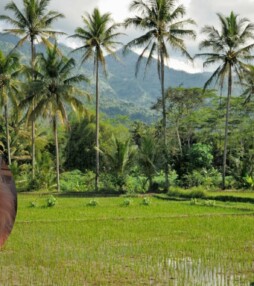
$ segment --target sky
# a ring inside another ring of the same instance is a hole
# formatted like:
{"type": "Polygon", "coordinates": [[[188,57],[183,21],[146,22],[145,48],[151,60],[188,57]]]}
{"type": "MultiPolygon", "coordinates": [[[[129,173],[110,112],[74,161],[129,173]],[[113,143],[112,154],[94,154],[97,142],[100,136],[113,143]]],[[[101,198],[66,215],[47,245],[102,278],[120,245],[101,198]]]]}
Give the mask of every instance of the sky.
{"type": "MultiPolygon", "coordinates": [[[[198,45],[201,39],[200,32],[201,28],[205,25],[213,25],[216,27],[218,23],[218,18],[216,13],[221,13],[227,16],[232,10],[242,18],[247,17],[250,21],[254,22],[254,0],[179,0],[176,4],[183,4],[186,8],[186,18],[191,18],[195,20],[197,24],[196,27],[192,27],[196,30],[198,36],[196,40],[186,40],[187,49],[191,55],[195,55],[198,51],[198,45]]],[[[63,31],[70,35],[74,33],[75,28],[82,26],[82,16],[86,12],[90,13],[95,7],[99,8],[102,13],[110,12],[113,18],[116,22],[120,22],[130,16],[128,8],[132,0],[71,0],[51,0],[49,7],[50,10],[55,10],[64,14],[65,18],[55,22],[54,29],[63,31]]],[[[174,68],[191,72],[199,72],[204,71],[201,62],[194,62],[194,64],[189,63],[182,55],[175,51],[171,51],[171,55],[169,65],[174,68]]],[[[129,29],[128,31],[122,31],[127,34],[123,38],[122,36],[121,41],[126,42],[138,36],[138,32],[133,29],[129,29]]],[[[11,0],[0,0],[0,14],[5,14],[4,6],[11,0]]],[[[73,47],[75,47],[79,44],[64,38],[60,39],[60,40],[73,47]]],[[[6,23],[0,22],[0,31],[7,27],[6,23]]],[[[20,7],[22,0],[13,0],[20,7]]]]}

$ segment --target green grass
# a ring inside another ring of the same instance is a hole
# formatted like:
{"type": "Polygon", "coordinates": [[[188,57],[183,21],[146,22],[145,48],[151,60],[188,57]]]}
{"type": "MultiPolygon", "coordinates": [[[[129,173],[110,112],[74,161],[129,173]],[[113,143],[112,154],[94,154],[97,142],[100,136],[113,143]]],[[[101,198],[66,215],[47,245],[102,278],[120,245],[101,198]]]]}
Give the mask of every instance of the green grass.
{"type": "Polygon", "coordinates": [[[57,197],[57,204],[51,208],[46,208],[46,196],[37,196],[20,194],[17,219],[12,233],[4,247],[0,252],[0,285],[138,285],[249,285],[254,281],[253,268],[254,246],[254,208],[253,204],[216,202],[216,206],[205,206],[200,199],[196,205],[190,205],[190,201],[178,202],[149,198],[151,203],[147,206],[143,204],[143,198],[131,198],[131,205],[124,206],[125,198],[95,198],[97,206],[89,206],[90,198],[67,198],[57,197]],[[36,201],[36,207],[30,207],[30,201],[36,201]]]}

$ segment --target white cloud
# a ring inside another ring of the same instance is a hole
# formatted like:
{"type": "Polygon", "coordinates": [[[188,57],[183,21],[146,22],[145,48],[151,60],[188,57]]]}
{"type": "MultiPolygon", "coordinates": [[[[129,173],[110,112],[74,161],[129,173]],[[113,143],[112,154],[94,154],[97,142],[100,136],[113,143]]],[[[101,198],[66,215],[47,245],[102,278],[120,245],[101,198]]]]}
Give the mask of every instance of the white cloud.
{"type": "Polygon", "coordinates": [[[204,71],[203,68],[202,63],[199,62],[201,61],[196,61],[192,62],[185,60],[180,60],[176,58],[171,58],[169,61],[168,66],[177,70],[181,70],[185,71],[189,73],[199,73],[204,71]]]}
{"type": "Polygon", "coordinates": [[[128,9],[131,2],[131,0],[123,0],[119,1],[109,0],[99,0],[98,6],[100,10],[104,13],[109,12],[112,14],[113,18],[116,22],[121,22],[126,18],[128,17],[128,9]]]}
{"type": "MultiPolygon", "coordinates": [[[[122,21],[130,15],[128,9],[129,6],[132,0],[82,0],[72,0],[71,2],[67,0],[51,0],[49,7],[49,9],[57,10],[65,15],[65,18],[55,22],[53,28],[57,30],[65,31],[69,35],[73,34],[76,27],[83,25],[82,21],[82,17],[85,11],[90,13],[97,6],[103,13],[110,12],[114,20],[118,22],[122,21]]],[[[247,17],[254,23],[254,17],[253,10],[254,0],[206,0],[208,1],[200,0],[179,0],[178,4],[184,4],[187,9],[187,17],[191,17],[197,22],[197,26],[196,30],[199,36],[195,42],[187,41],[186,43],[188,49],[192,55],[198,52],[198,44],[200,41],[200,30],[205,24],[217,26],[218,20],[216,14],[218,12],[227,15],[232,11],[239,14],[240,17],[247,17]]],[[[193,70],[192,66],[182,61],[176,53],[172,52],[171,55],[171,65],[176,68],[180,67],[189,71],[193,70]]],[[[128,33],[126,37],[122,37],[120,40],[125,42],[139,35],[137,30],[130,29],[122,32],[128,33]]],[[[12,0],[0,0],[0,14],[6,13],[4,10],[4,6],[12,0]]],[[[61,41],[65,41],[69,45],[73,47],[77,47],[77,43],[72,40],[62,38],[61,41]]],[[[0,22],[0,31],[7,27],[7,23],[0,22]]],[[[21,6],[22,0],[13,0],[20,8],[21,6]]],[[[198,67],[194,67],[194,70],[201,70],[198,63],[198,67]]]]}

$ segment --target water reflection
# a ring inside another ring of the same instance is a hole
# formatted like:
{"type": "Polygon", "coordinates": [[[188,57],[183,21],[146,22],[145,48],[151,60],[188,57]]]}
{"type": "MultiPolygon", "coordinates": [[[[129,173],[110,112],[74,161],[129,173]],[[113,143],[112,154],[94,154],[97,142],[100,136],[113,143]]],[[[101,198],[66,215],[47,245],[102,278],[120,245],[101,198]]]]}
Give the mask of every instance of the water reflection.
{"type": "Polygon", "coordinates": [[[167,261],[170,273],[171,278],[170,279],[171,281],[169,285],[175,286],[184,285],[192,285],[199,286],[197,285],[214,286],[254,286],[254,282],[250,283],[247,279],[246,275],[241,272],[241,265],[238,267],[234,266],[234,269],[231,269],[229,265],[223,267],[222,265],[210,266],[206,266],[210,263],[204,263],[201,258],[195,260],[190,257],[185,257],[180,259],[171,258],[167,261]]]}

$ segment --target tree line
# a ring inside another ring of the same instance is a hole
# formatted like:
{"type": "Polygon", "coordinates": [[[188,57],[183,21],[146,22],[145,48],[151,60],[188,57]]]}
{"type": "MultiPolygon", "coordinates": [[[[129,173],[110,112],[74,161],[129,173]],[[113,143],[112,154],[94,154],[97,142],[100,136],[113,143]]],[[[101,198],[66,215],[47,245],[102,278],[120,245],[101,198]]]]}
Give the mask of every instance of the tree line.
{"type": "Polygon", "coordinates": [[[226,181],[230,177],[239,186],[251,184],[252,176],[252,164],[248,157],[252,157],[252,135],[250,131],[238,138],[241,148],[233,154],[235,147],[230,140],[236,136],[232,126],[252,129],[248,122],[252,122],[251,99],[253,92],[253,81],[252,50],[254,46],[254,24],[231,11],[228,17],[218,13],[220,29],[210,26],[203,27],[201,31],[206,37],[199,45],[201,52],[194,56],[204,59],[204,66],[215,65],[215,70],[202,89],[167,88],[164,72],[165,63],[170,56],[169,48],[177,49],[189,59],[193,60],[185,45],[186,38],[195,39],[194,20],[186,17],[186,8],[173,0],[133,1],[129,7],[134,16],[128,18],[122,23],[115,23],[110,13],[103,14],[96,8],[83,16],[83,27],[76,28],[75,33],[69,37],[77,39],[83,44],[73,51],[81,53],[81,65],[86,65],[88,60],[93,59],[95,86],[95,112],[88,111],[83,100],[84,95],[88,101],[91,95],[81,87],[81,83],[88,80],[85,74],[77,74],[75,70],[76,63],[71,56],[63,56],[57,44],[57,36],[65,33],[52,30],[53,23],[65,15],[48,9],[51,0],[23,0],[21,8],[13,1],[8,3],[5,7],[6,14],[0,15],[0,19],[9,25],[5,32],[20,36],[15,48],[6,55],[0,51],[0,100],[3,111],[1,148],[14,172],[30,174],[29,183],[30,189],[44,173],[45,182],[51,167],[55,167],[55,186],[60,192],[60,173],[66,170],[79,169],[83,171],[91,171],[94,175],[94,187],[96,191],[106,186],[108,181],[114,187],[122,191],[126,188],[128,176],[137,179],[142,188],[147,190],[160,189],[167,191],[172,184],[187,186],[202,184],[205,177],[224,189],[231,184],[226,181]],[[106,53],[116,57],[115,50],[122,44],[118,41],[122,28],[136,27],[141,35],[124,45],[124,53],[135,47],[142,47],[135,69],[136,75],[139,71],[142,61],[146,61],[144,73],[155,57],[157,61],[157,71],[161,86],[161,97],[151,108],[156,109],[162,118],[153,126],[146,126],[137,122],[128,128],[111,123],[106,124],[110,134],[103,130],[104,123],[100,122],[100,96],[99,73],[100,68],[107,76],[105,57],[106,53]],[[29,66],[23,65],[16,50],[26,41],[30,43],[31,57],[29,66]],[[41,118],[48,118],[53,130],[53,140],[41,130],[47,131],[41,118]],[[242,98],[232,98],[232,88],[235,83],[243,88],[242,98]],[[207,88],[216,83],[221,95],[227,89],[226,100],[207,88]],[[36,42],[42,42],[46,47],[46,53],[36,53],[36,42]],[[62,124],[70,129],[63,130],[62,124]],[[73,114],[79,115],[79,121],[73,114]],[[224,129],[220,126],[224,121],[224,129]]]}

